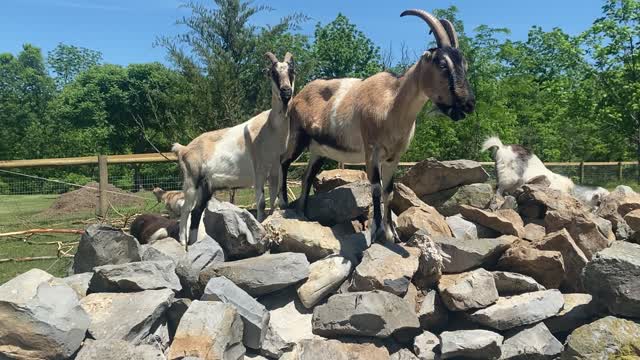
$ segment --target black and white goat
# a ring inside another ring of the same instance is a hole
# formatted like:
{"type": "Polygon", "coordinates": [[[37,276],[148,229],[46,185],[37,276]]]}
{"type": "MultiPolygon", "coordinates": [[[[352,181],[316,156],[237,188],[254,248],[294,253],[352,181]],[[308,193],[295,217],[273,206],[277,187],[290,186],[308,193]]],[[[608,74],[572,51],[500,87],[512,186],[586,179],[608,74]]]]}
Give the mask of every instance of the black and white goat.
{"type": "Polygon", "coordinates": [[[154,214],[143,214],[138,216],[137,216],[130,226],[130,234],[136,238],[140,244],[149,244],[161,239],[168,238],[174,238],[177,242],[179,239],[179,226],[178,221],[166,218],[162,216],[154,214]]]}

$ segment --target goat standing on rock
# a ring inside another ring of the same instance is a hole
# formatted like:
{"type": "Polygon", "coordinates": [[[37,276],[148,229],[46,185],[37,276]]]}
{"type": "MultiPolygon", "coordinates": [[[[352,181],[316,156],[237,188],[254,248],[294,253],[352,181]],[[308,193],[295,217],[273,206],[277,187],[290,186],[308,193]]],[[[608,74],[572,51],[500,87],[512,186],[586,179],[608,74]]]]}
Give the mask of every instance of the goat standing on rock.
{"type": "Polygon", "coordinates": [[[350,78],[327,80],[316,80],[308,84],[291,103],[289,112],[291,127],[287,151],[283,156],[282,170],[285,177],[281,183],[280,204],[287,205],[286,173],[291,163],[308,147],[311,154],[303,179],[302,192],[298,205],[301,212],[305,212],[311,182],[321,168],[323,157],[346,163],[365,162],[368,178],[372,186],[374,217],[369,241],[382,237],[388,240],[398,239],[392,221],[388,205],[393,188],[393,176],[401,156],[405,153],[413,136],[417,115],[429,99],[445,114],[454,120],[460,120],[475,109],[475,99],[466,77],[466,62],[458,46],[457,34],[448,20],[439,20],[423,10],[406,10],[401,16],[412,15],[423,19],[429,26],[435,36],[437,47],[426,51],[414,65],[402,76],[395,76],[387,72],[382,72],[363,80],[350,78]]]}
{"type": "Polygon", "coordinates": [[[190,231],[198,228],[201,215],[215,190],[255,187],[258,221],[262,221],[265,216],[264,186],[268,177],[271,208],[273,208],[281,178],[280,156],[285,150],[290,127],[286,115],[288,105],[293,93],[295,76],[293,56],[288,52],[283,62],[279,62],[275,55],[269,52],[265,55],[270,61],[269,71],[272,87],[272,109],[263,112],[244,123],[228,128],[205,133],[199,136],[186,146],[175,143],[172,150],[177,156],[183,175],[184,204],[182,208],[180,222],[180,241],[184,246],[188,241],[190,231]]]}

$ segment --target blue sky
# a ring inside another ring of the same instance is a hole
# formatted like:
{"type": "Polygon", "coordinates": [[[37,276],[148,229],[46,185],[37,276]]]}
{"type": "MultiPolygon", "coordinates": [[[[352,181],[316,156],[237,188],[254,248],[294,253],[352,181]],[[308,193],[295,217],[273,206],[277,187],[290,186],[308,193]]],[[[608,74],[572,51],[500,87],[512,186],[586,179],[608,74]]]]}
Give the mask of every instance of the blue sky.
{"type": "MultiPolygon", "coordinates": [[[[181,0],[0,0],[0,52],[18,52],[22,44],[28,42],[40,47],[46,52],[61,42],[102,51],[105,62],[123,64],[166,60],[164,50],[151,46],[157,35],[171,35],[181,32],[181,28],[174,25],[175,20],[188,13],[179,7],[181,0]]],[[[264,4],[275,8],[273,12],[260,14],[252,20],[259,25],[275,23],[281,16],[300,11],[312,18],[304,25],[302,32],[312,36],[314,24],[330,22],[341,11],[381,48],[386,49],[392,44],[396,53],[401,42],[405,42],[410,54],[421,53],[425,44],[426,26],[417,18],[400,19],[399,15],[403,10],[416,7],[428,10],[456,5],[468,30],[482,24],[498,27],[506,27],[512,30],[511,39],[525,39],[531,25],[541,25],[546,31],[558,26],[571,34],[576,34],[587,28],[599,15],[603,0],[541,0],[533,1],[511,0],[434,0],[430,1],[404,0],[389,1],[385,0],[304,0],[300,1],[282,0],[254,0],[254,4],[264,4]]]]}

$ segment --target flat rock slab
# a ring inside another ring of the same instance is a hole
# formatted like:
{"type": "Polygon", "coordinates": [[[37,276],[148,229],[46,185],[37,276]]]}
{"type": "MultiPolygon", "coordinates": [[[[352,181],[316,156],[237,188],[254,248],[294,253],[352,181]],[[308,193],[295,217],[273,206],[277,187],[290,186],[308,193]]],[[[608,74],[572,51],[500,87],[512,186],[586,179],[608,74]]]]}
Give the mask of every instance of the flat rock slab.
{"type": "Polygon", "coordinates": [[[376,345],[369,343],[353,343],[343,342],[336,340],[319,340],[304,340],[296,344],[292,351],[283,355],[279,360],[352,360],[356,359],[379,360],[389,360],[389,351],[383,346],[376,345]]]}
{"type": "Polygon", "coordinates": [[[530,276],[548,289],[561,287],[560,286],[563,281],[565,269],[562,254],[556,251],[541,250],[522,245],[517,246],[513,246],[506,251],[498,261],[498,268],[502,270],[519,273],[530,276]]]}
{"type": "Polygon", "coordinates": [[[500,299],[494,304],[486,308],[476,311],[470,315],[472,320],[482,325],[499,330],[506,330],[517,327],[536,323],[556,315],[560,312],[564,304],[564,299],[561,293],[557,290],[545,290],[543,291],[533,292],[500,299]]]}
{"type": "Polygon", "coordinates": [[[422,197],[421,199],[428,204],[435,207],[440,213],[446,216],[452,216],[459,213],[461,205],[466,205],[481,209],[488,208],[495,193],[491,185],[487,183],[479,183],[467,185],[445,190],[422,197]]]}
{"type": "Polygon", "coordinates": [[[531,277],[517,273],[502,271],[494,271],[493,274],[496,287],[500,296],[508,296],[537,291],[546,290],[544,286],[540,285],[536,280],[531,277]]]}
{"type": "Polygon", "coordinates": [[[419,197],[463,185],[478,183],[482,183],[488,180],[488,174],[482,167],[480,163],[468,160],[438,161],[434,159],[427,159],[410,168],[409,170],[399,181],[413,190],[419,197]]]}
{"type": "Polygon", "coordinates": [[[557,315],[547,319],[544,322],[548,329],[553,333],[569,332],[591,321],[598,314],[600,307],[590,294],[576,293],[573,294],[563,294],[564,300],[564,305],[562,309],[557,315]]]}
{"type": "Polygon", "coordinates": [[[352,264],[347,258],[337,256],[331,256],[313,263],[309,266],[309,278],[298,288],[297,292],[300,299],[306,308],[311,308],[316,304],[337,290],[340,286],[348,277],[351,272],[352,264]]]}
{"type": "Polygon", "coordinates": [[[357,236],[360,234],[349,235],[337,232],[332,228],[324,226],[317,222],[304,221],[296,218],[290,218],[288,214],[284,212],[276,212],[263,222],[265,228],[268,236],[274,244],[278,252],[293,252],[305,254],[310,261],[316,261],[324,258],[330,255],[338,254],[348,258],[354,258],[367,248],[366,238],[357,236]]]}
{"type": "Polygon", "coordinates": [[[499,359],[501,356],[501,346],[503,342],[503,336],[493,332],[485,330],[460,330],[458,331],[445,331],[440,335],[441,347],[441,358],[445,359],[461,357],[467,359],[499,359]]]}
{"type": "Polygon", "coordinates": [[[577,359],[637,359],[640,355],[640,349],[638,342],[640,338],[640,325],[635,322],[611,316],[608,316],[578,328],[570,334],[566,342],[565,349],[560,358],[564,360],[577,359]],[[624,352],[628,357],[620,356],[624,352]],[[618,355],[621,357],[614,357],[618,355]]]}
{"type": "Polygon", "coordinates": [[[162,351],[151,345],[143,345],[135,346],[125,341],[113,339],[101,340],[91,340],[87,339],[75,358],[75,360],[121,360],[125,359],[148,360],[162,360],[166,359],[162,351]]]}
{"type": "Polygon", "coordinates": [[[600,252],[587,264],[582,275],[582,280],[586,290],[598,301],[606,305],[611,313],[623,316],[640,318],[640,245],[621,241],[616,241],[611,247],[600,252]]]}
{"type": "Polygon", "coordinates": [[[563,289],[567,289],[571,291],[579,291],[583,288],[580,279],[580,275],[588,260],[583,252],[573,240],[567,229],[563,229],[549,234],[542,240],[533,244],[537,249],[544,250],[559,251],[562,255],[565,271],[564,280],[561,285],[563,289]]]}
{"type": "Polygon", "coordinates": [[[75,291],[65,284],[57,283],[51,275],[39,269],[33,269],[20,275],[0,286],[0,358],[31,359],[61,359],[71,357],[80,346],[85,336],[90,320],[85,311],[81,308],[75,291]]]}
{"type": "Polygon", "coordinates": [[[242,320],[233,305],[220,302],[202,301],[194,301],[182,318],[168,353],[168,360],[174,360],[183,359],[189,357],[196,357],[205,360],[215,360],[220,359],[229,360],[244,359],[245,348],[242,344],[243,330],[242,320]]]}
{"type": "Polygon", "coordinates": [[[383,338],[394,336],[400,340],[406,340],[416,335],[419,328],[419,321],[415,312],[404,299],[390,293],[382,291],[372,291],[370,292],[359,292],[333,295],[325,304],[317,306],[314,310],[312,323],[314,333],[321,336],[330,337],[345,335],[367,336],[383,338]]]}
{"type": "Polygon", "coordinates": [[[265,236],[265,232],[262,226],[248,211],[226,202],[210,201],[203,215],[203,222],[207,234],[218,242],[222,247],[227,257],[235,259],[241,259],[256,256],[265,253],[269,248],[270,244],[268,240],[265,236]]]}
{"type": "Polygon", "coordinates": [[[502,359],[556,359],[564,349],[563,344],[558,341],[543,323],[525,328],[514,335],[504,340],[502,347],[502,359]]]}
{"type": "Polygon", "coordinates": [[[89,315],[91,322],[88,330],[90,335],[96,340],[111,339],[125,340],[134,344],[138,344],[149,336],[152,330],[158,326],[163,320],[163,316],[174,297],[174,292],[168,289],[161,290],[150,290],[133,293],[97,293],[91,294],[81,300],[80,305],[89,315]]]}
{"type": "Polygon", "coordinates": [[[202,300],[207,301],[220,301],[220,302],[233,305],[242,319],[244,324],[243,337],[243,342],[246,347],[259,350],[267,333],[270,316],[268,310],[256,300],[225,277],[217,277],[210,280],[206,286],[202,300]]]}
{"type": "Polygon", "coordinates": [[[353,274],[350,290],[355,291],[384,290],[403,297],[406,293],[412,277],[418,269],[420,250],[416,248],[405,247],[394,244],[379,244],[375,243],[363,253],[362,261],[356,268],[353,274]]]}
{"type": "Polygon", "coordinates": [[[281,253],[277,254],[267,254],[257,257],[234,261],[221,263],[214,263],[202,271],[199,276],[200,285],[208,283],[211,278],[221,276],[226,277],[252,296],[259,296],[271,293],[295,284],[305,279],[309,276],[309,263],[304,254],[298,253],[281,253]]]}
{"type": "Polygon", "coordinates": [[[368,181],[367,174],[363,170],[343,169],[324,170],[313,179],[313,186],[316,193],[325,192],[347,184],[363,181],[368,181]]]}
{"type": "Polygon", "coordinates": [[[505,250],[509,248],[510,242],[503,239],[483,239],[465,240],[456,238],[444,237],[437,237],[433,239],[440,247],[441,251],[445,254],[444,259],[444,267],[443,271],[446,273],[461,273],[479,267],[495,264],[505,250]]]}
{"type": "Polygon", "coordinates": [[[343,185],[331,190],[313,195],[308,198],[307,207],[307,215],[310,220],[317,221],[321,224],[331,226],[359,218],[366,217],[372,204],[371,191],[371,187],[369,181],[360,181],[343,185]]]}
{"type": "Polygon", "coordinates": [[[150,261],[138,262],[115,265],[106,265],[94,268],[94,273],[89,286],[89,291],[93,293],[102,292],[126,292],[150,290],[165,289],[170,289],[176,292],[180,291],[182,288],[180,281],[175,271],[175,264],[170,260],[165,261],[150,261]]]}
{"type": "Polygon", "coordinates": [[[96,224],[88,226],[80,240],[72,268],[75,274],[83,273],[92,271],[94,267],[112,264],[120,264],[139,261],[141,260],[142,252],[141,246],[133,236],[126,234],[121,230],[105,225],[96,224]]]}
{"type": "Polygon", "coordinates": [[[470,272],[452,275],[443,275],[438,285],[438,290],[443,301],[447,308],[452,311],[462,311],[485,308],[498,300],[498,294],[493,276],[490,272],[481,268],[470,272]]]}
{"type": "Polygon", "coordinates": [[[513,210],[504,210],[504,213],[495,213],[466,205],[462,205],[460,208],[460,213],[467,219],[505,235],[513,235],[521,238],[524,237],[524,227],[521,218],[519,223],[515,222],[513,218],[507,216],[508,212],[513,212],[513,210]]]}

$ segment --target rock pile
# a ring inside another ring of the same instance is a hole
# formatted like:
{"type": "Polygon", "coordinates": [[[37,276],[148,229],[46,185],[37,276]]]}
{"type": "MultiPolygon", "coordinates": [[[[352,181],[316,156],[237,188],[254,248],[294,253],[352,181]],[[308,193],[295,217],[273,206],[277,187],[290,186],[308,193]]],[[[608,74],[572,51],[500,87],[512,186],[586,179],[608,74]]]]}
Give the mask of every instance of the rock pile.
{"type": "Polygon", "coordinates": [[[403,243],[367,245],[367,221],[371,211],[370,188],[363,173],[337,170],[321,175],[315,184],[317,193],[309,199],[310,220],[290,211],[276,211],[260,225],[248,212],[226,203],[215,203],[204,212],[205,235],[185,252],[170,239],[143,246],[120,230],[101,225],[91,225],[81,239],[70,277],[58,279],[40,270],[31,270],[0,286],[0,358],[36,359],[279,359],[283,360],[358,359],[628,359],[640,358],[640,245],[636,244],[640,227],[640,196],[624,187],[612,192],[595,214],[571,196],[547,188],[544,181],[524,185],[496,211],[488,208],[496,202],[482,166],[470,161],[440,162],[428,160],[411,169],[396,186],[391,204],[403,243]]]}

